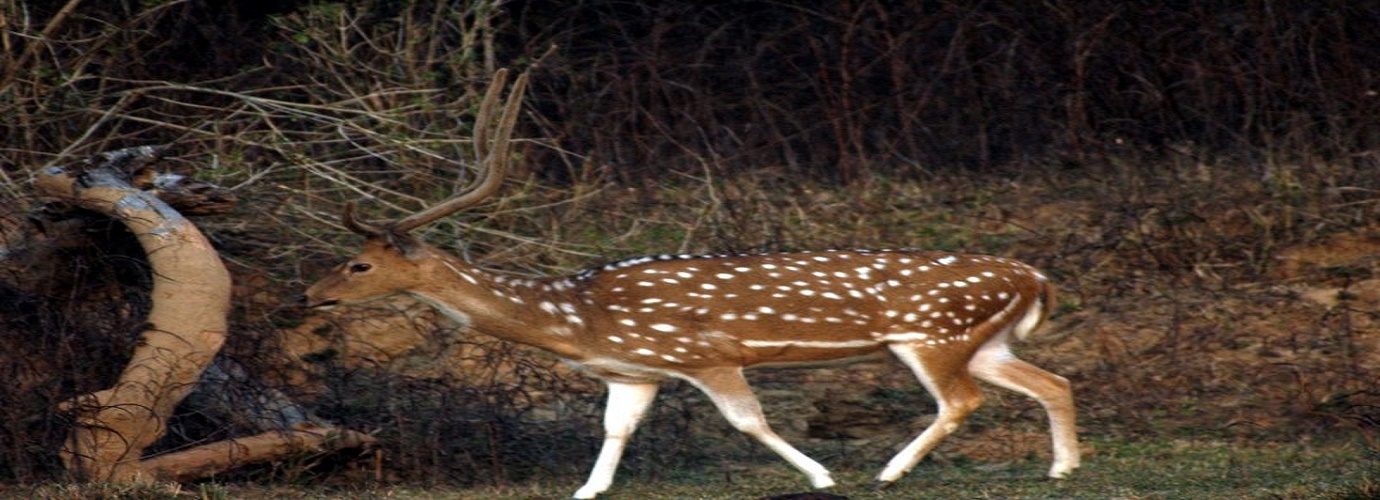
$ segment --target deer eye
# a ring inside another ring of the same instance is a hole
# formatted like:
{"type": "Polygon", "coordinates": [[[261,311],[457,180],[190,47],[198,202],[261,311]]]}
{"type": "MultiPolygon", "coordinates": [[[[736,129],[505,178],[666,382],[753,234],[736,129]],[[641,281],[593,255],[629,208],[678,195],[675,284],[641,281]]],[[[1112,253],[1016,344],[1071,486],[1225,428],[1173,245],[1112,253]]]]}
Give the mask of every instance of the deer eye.
{"type": "Polygon", "coordinates": [[[352,273],[363,273],[368,271],[372,269],[373,265],[366,263],[356,263],[349,266],[348,270],[352,273]]]}

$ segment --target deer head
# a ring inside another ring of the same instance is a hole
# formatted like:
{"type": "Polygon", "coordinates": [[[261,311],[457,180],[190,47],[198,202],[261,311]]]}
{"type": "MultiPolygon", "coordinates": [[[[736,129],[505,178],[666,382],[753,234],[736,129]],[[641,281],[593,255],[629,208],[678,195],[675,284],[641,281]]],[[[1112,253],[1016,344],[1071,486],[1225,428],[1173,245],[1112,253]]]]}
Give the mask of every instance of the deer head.
{"type": "Polygon", "coordinates": [[[358,216],[354,203],[347,203],[342,216],[343,225],[349,230],[366,238],[363,249],[349,261],[336,267],[330,274],[309,288],[304,295],[307,307],[327,307],[339,304],[360,302],[410,290],[436,275],[439,257],[448,257],[442,252],[426,244],[411,234],[413,230],[481,202],[494,194],[505,178],[510,151],[511,137],[527,82],[527,73],[519,75],[501,110],[497,110],[509,73],[503,68],[496,73],[481,102],[475,125],[474,144],[480,166],[479,180],[470,188],[428,208],[400,219],[380,223],[365,221],[358,216]]]}

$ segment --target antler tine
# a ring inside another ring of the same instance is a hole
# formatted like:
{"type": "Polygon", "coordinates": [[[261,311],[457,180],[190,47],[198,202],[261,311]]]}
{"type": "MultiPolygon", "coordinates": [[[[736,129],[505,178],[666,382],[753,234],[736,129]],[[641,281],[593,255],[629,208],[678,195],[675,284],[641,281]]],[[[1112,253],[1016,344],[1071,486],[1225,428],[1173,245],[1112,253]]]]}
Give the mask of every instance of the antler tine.
{"type": "Polygon", "coordinates": [[[481,104],[475,123],[475,146],[481,165],[480,171],[481,179],[470,189],[425,209],[391,223],[386,227],[397,232],[406,232],[452,214],[462,209],[476,204],[491,196],[501,185],[506,175],[512,131],[515,125],[528,77],[526,73],[519,75],[501,111],[497,125],[492,124],[494,112],[506,83],[508,71],[503,69],[496,72],[481,104]]]}
{"type": "Polygon", "coordinates": [[[375,237],[382,236],[386,233],[381,226],[371,223],[359,218],[356,209],[356,203],[352,201],[345,204],[341,219],[345,227],[352,232],[367,237],[375,237]]]}
{"type": "Polygon", "coordinates": [[[491,130],[489,125],[492,121],[495,107],[501,96],[501,92],[507,81],[508,69],[503,67],[495,73],[492,81],[486,91],[478,112],[476,116],[474,135],[473,139],[477,157],[481,162],[487,160],[485,153],[489,146],[491,130]]]}

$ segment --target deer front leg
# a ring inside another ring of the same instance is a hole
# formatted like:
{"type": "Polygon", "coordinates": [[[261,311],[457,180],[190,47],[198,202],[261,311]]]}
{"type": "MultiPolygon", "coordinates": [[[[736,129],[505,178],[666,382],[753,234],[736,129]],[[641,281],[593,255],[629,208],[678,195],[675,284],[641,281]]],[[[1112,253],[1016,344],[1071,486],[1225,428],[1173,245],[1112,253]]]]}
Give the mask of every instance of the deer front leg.
{"type": "Polygon", "coordinates": [[[658,390],[657,383],[624,383],[608,381],[608,399],[604,417],[605,437],[603,445],[587,482],[573,495],[574,499],[592,499],[610,487],[628,440],[651,404],[658,390]]]}

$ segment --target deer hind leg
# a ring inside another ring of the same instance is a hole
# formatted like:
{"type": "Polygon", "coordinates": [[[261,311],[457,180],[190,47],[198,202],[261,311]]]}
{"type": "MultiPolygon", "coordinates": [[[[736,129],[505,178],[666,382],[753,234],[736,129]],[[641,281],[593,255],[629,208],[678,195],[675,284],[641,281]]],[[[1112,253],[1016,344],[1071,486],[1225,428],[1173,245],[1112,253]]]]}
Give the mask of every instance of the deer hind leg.
{"type": "Polygon", "coordinates": [[[1048,475],[1053,478],[1064,478],[1079,465],[1080,459],[1076,425],[1075,408],[1071,387],[1067,379],[1043,370],[1017,358],[1011,353],[1005,341],[1005,334],[990,340],[982,346],[969,364],[970,373],[988,383],[1027,395],[1040,403],[1049,417],[1054,459],[1048,475]]]}
{"type": "Polygon", "coordinates": [[[761,442],[808,476],[813,487],[819,489],[831,487],[835,484],[827,469],[792,446],[770,429],[759,403],[743,375],[740,367],[723,367],[699,372],[685,378],[704,392],[730,423],[738,430],[761,442]]]}
{"type": "Polygon", "coordinates": [[[938,415],[935,421],[891,459],[877,478],[879,488],[895,481],[908,472],[927,454],[945,438],[957,430],[961,424],[983,401],[983,396],[976,382],[965,369],[966,357],[954,357],[952,351],[945,353],[941,347],[906,344],[891,344],[890,349],[917,377],[924,386],[935,398],[938,405],[938,415]]]}
{"type": "Polygon", "coordinates": [[[604,417],[605,437],[603,445],[587,482],[574,494],[573,499],[592,499],[610,487],[628,440],[652,402],[658,390],[657,383],[626,383],[609,381],[608,385],[608,398],[604,417]]]}

